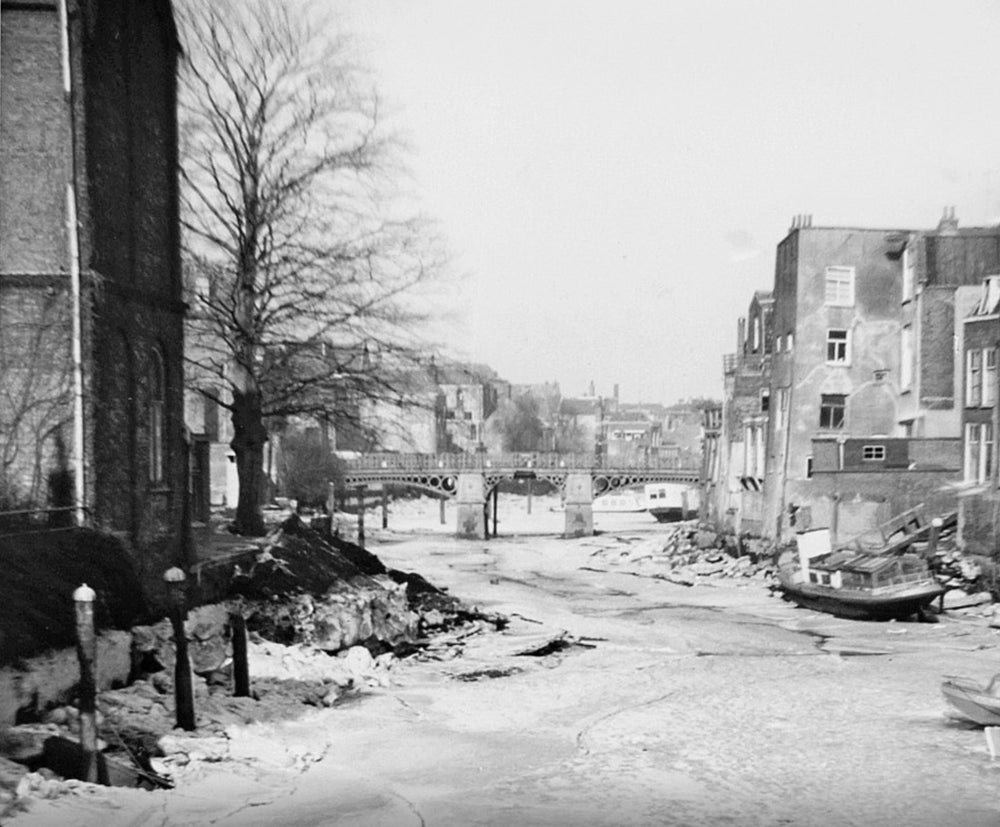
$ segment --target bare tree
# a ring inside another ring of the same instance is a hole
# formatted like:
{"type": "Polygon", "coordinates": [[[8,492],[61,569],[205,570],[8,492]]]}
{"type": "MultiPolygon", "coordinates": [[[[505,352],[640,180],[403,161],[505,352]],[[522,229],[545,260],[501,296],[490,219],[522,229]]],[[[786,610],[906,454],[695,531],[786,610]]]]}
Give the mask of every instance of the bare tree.
{"type": "Polygon", "coordinates": [[[260,508],[264,477],[262,449],[268,437],[267,418],[306,415],[329,417],[337,399],[398,395],[391,379],[421,357],[415,334],[427,313],[419,307],[420,288],[441,272],[442,259],[423,220],[404,212],[394,186],[400,178],[398,143],[383,131],[378,97],[363,68],[352,59],[349,41],[303,7],[284,0],[190,0],[179,9],[187,59],[181,73],[181,150],[183,220],[191,320],[188,336],[193,387],[231,412],[240,489],[235,530],[251,535],[263,532],[260,508]]]}
{"type": "Polygon", "coordinates": [[[42,506],[48,497],[50,506],[64,506],[69,503],[52,501],[52,492],[45,490],[56,474],[68,474],[63,439],[70,423],[71,387],[68,346],[69,329],[68,304],[65,294],[39,292],[11,304],[20,311],[17,318],[5,318],[3,344],[0,350],[0,375],[5,379],[0,385],[0,506],[6,509],[42,506]]]}

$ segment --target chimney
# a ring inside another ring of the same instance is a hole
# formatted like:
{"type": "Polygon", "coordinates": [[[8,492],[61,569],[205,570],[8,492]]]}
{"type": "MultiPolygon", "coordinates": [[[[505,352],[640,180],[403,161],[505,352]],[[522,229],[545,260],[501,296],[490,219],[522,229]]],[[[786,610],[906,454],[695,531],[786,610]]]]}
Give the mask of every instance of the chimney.
{"type": "Polygon", "coordinates": [[[958,231],[959,224],[955,214],[956,206],[945,206],[943,213],[937,229],[939,233],[954,233],[958,231]]]}
{"type": "Polygon", "coordinates": [[[746,354],[746,321],[745,317],[740,317],[738,320],[738,352],[742,354],[746,354]]]}

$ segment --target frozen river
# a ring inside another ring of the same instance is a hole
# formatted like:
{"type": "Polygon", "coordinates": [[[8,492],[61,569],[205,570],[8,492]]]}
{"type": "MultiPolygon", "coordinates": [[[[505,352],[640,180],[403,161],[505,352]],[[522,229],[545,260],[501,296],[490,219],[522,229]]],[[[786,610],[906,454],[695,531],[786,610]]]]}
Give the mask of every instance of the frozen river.
{"type": "Polygon", "coordinates": [[[387,566],[416,571],[472,604],[513,618],[507,632],[469,636],[461,657],[396,666],[392,683],[349,704],[279,724],[255,725],[230,734],[240,759],[192,764],[171,793],[80,788],[72,795],[34,804],[11,825],[73,824],[130,825],[447,825],[817,825],[997,825],[1000,762],[990,762],[982,732],[947,717],[939,686],[945,673],[985,678],[1000,669],[1000,634],[981,619],[950,615],[937,624],[868,623],[842,620],[796,608],[771,595],[760,580],[713,580],[688,588],[646,576],[616,562],[619,550],[640,543],[653,548],[664,528],[645,515],[597,515],[599,536],[568,541],[544,532],[560,530],[562,517],[537,500],[530,517],[519,500],[501,500],[500,538],[488,541],[457,541],[437,521],[437,512],[399,506],[390,519],[391,530],[371,545],[387,566]],[[516,655],[564,632],[581,643],[543,657],[516,655]]]}

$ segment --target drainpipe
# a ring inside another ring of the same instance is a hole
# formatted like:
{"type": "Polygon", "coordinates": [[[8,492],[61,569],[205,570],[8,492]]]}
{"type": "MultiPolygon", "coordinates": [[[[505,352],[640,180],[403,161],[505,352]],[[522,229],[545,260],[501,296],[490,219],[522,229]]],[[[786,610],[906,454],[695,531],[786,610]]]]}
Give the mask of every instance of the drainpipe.
{"type": "Polygon", "coordinates": [[[63,87],[69,123],[70,142],[69,149],[69,174],[66,189],[66,225],[68,239],[71,288],[73,404],[73,444],[71,461],[73,466],[74,488],[73,498],[74,520],[77,526],[85,524],[84,447],[84,427],[81,299],[81,283],[76,189],[76,143],[74,101],[72,87],[69,24],[66,0],[59,0],[59,17],[61,36],[61,48],[63,87]]]}

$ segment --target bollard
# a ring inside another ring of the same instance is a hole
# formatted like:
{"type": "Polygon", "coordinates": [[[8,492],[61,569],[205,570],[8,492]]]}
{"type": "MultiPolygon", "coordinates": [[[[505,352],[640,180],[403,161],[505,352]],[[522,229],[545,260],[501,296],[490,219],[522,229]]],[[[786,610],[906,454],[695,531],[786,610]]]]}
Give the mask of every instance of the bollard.
{"type": "Polygon", "coordinates": [[[231,615],[233,660],[234,697],[250,697],[246,620],[239,610],[231,615]]]}
{"type": "Polygon", "coordinates": [[[80,668],[79,695],[79,732],[82,760],[80,779],[92,783],[98,783],[98,760],[96,714],[96,662],[97,650],[93,606],[96,596],[95,591],[83,583],[73,594],[76,619],[77,651],[80,668]]]}
{"type": "Polygon", "coordinates": [[[174,633],[175,647],[175,683],[176,727],[189,731],[196,730],[195,720],[191,671],[187,648],[185,625],[186,616],[185,573],[179,567],[172,567],[165,572],[163,577],[167,584],[170,602],[170,618],[174,633]]]}

